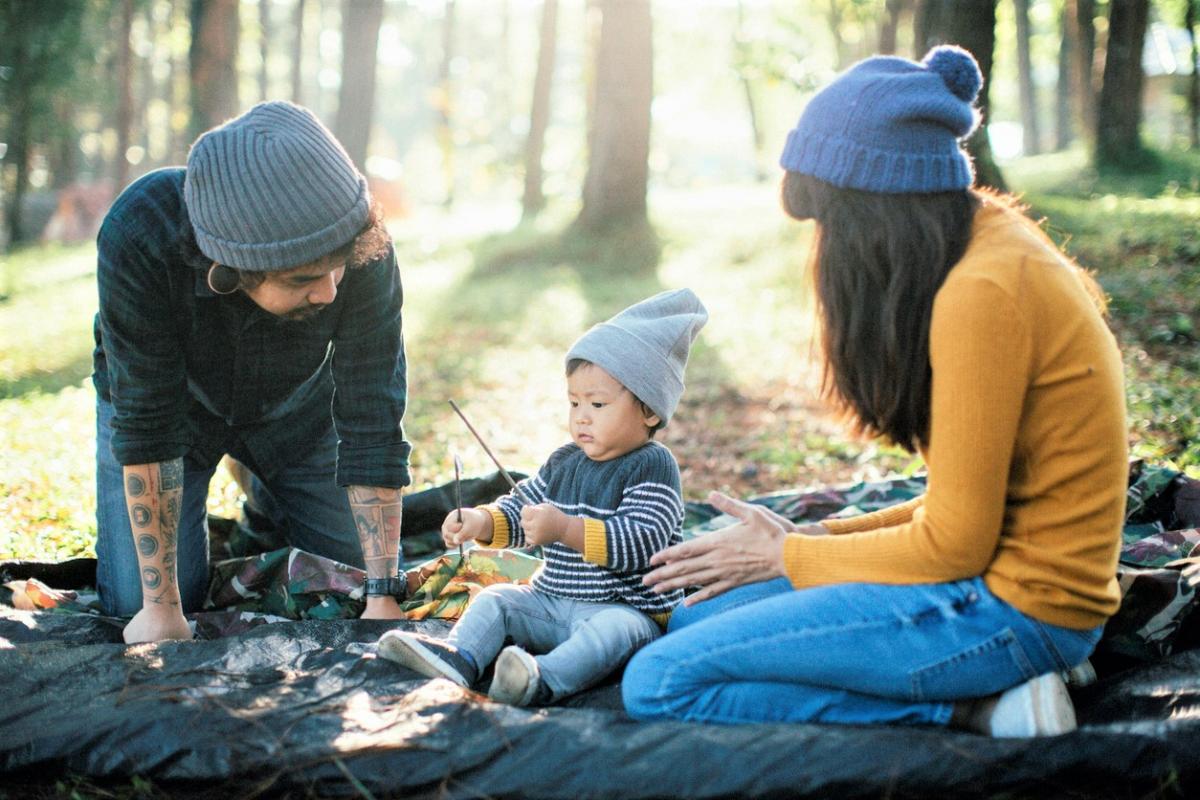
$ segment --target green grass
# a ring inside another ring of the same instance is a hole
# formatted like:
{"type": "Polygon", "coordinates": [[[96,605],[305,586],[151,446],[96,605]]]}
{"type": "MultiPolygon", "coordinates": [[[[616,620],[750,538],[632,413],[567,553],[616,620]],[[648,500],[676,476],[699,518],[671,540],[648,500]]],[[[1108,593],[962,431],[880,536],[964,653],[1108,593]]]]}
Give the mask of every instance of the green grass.
{"type": "Polygon", "coordinates": [[[1128,409],[1135,455],[1169,463],[1200,476],[1200,229],[1200,153],[1176,152],[1153,154],[1153,170],[1131,173],[1115,171],[1098,174],[1085,166],[1081,151],[1028,158],[1008,168],[1010,182],[1022,188],[1035,213],[1047,217],[1050,234],[1084,266],[1092,270],[1110,297],[1111,321],[1121,344],[1126,368],[1128,409]]]}
{"type": "MultiPolygon", "coordinates": [[[[658,191],[651,196],[653,227],[602,240],[568,229],[569,208],[553,208],[535,224],[511,228],[511,208],[475,207],[399,220],[392,224],[405,288],[405,330],[410,390],[405,426],[413,447],[414,490],[442,483],[452,475],[452,455],[460,452],[470,474],[491,471],[491,464],[446,404],[458,401],[507,467],[529,471],[566,437],[562,352],[590,324],[659,289],[688,285],[705,299],[711,318],[691,359],[684,402],[662,439],[679,455],[688,497],[701,497],[712,487],[742,494],[882,477],[887,472],[910,472],[920,465],[901,451],[851,440],[816,402],[817,372],[811,360],[812,307],[804,264],[812,228],[785,219],[771,185],[658,191]]],[[[1005,167],[1010,181],[1049,223],[1049,230],[1105,287],[1127,367],[1130,428],[1135,454],[1171,463],[1200,477],[1200,303],[1200,155],[1161,154],[1152,173],[1094,175],[1084,167],[1082,153],[1033,157],[1005,167]]],[[[93,552],[93,396],[90,386],[91,321],[95,308],[94,248],[83,246],[22,251],[0,265],[0,548],[0,557],[60,558],[93,552]]],[[[236,512],[237,489],[223,470],[214,481],[209,508],[227,516],[236,512]]]]}

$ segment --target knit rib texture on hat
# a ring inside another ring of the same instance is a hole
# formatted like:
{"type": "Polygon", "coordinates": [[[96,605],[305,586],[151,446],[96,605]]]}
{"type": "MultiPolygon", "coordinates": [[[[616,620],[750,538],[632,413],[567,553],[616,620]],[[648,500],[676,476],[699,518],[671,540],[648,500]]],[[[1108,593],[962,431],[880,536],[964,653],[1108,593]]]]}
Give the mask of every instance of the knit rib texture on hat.
{"type": "Polygon", "coordinates": [[[272,271],[299,266],[321,258],[346,243],[359,233],[369,217],[370,199],[366,181],[335,137],[308,109],[286,102],[274,101],[261,104],[199,137],[189,151],[184,188],[185,201],[199,250],[218,263],[243,270],[272,271]]]}
{"type": "Polygon", "coordinates": [[[684,389],[684,373],[692,343],[708,318],[707,311],[697,296],[689,289],[678,289],[660,293],[630,306],[607,321],[594,326],[580,337],[567,352],[566,360],[583,359],[600,366],[641,400],[666,424],[674,413],[684,389]]]}
{"type": "Polygon", "coordinates": [[[876,56],[857,63],[815,95],[804,110],[796,127],[790,132],[779,162],[785,169],[813,176],[839,187],[883,193],[921,193],[965,189],[973,183],[973,170],[970,158],[959,143],[976,129],[980,116],[973,104],[982,85],[982,76],[974,57],[961,47],[946,45],[931,49],[921,63],[894,56],[876,56]]]}

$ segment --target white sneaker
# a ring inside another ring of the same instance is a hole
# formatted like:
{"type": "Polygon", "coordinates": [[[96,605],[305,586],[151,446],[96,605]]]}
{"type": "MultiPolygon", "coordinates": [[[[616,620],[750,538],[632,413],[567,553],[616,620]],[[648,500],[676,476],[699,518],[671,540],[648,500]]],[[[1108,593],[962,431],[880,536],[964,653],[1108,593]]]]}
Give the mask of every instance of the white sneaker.
{"type": "Polygon", "coordinates": [[[514,645],[503,648],[495,663],[493,679],[487,696],[494,701],[510,705],[523,707],[530,705],[538,693],[540,681],[540,670],[534,657],[520,647],[514,645]]]}
{"type": "Polygon", "coordinates": [[[1095,683],[1098,678],[1096,671],[1089,659],[1085,659],[1082,662],[1066,672],[1062,673],[1063,678],[1068,687],[1073,687],[1080,688],[1089,686],[1095,683]]]}
{"type": "Polygon", "coordinates": [[[1010,689],[1002,694],[990,716],[988,733],[995,738],[1018,738],[1059,735],[1070,732],[1077,727],[1074,709],[1062,677],[1057,673],[1047,673],[1010,689]]]}

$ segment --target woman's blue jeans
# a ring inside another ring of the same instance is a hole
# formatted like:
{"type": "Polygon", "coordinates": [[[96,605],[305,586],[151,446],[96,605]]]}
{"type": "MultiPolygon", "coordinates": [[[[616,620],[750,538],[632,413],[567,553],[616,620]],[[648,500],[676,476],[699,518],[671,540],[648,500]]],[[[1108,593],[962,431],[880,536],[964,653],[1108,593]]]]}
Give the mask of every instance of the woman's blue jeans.
{"type": "Polygon", "coordinates": [[[627,713],[638,719],[677,719],[717,723],[798,722],[948,724],[955,700],[989,696],[1047,672],[1067,670],[1082,662],[1092,651],[1103,628],[1080,631],[1047,624],[1027,616],[993,595],[980,578],[940,584],[911,585],[849,584],[794,590],[785,577],[741,587],[673,614],[667,634],[637,653],[626,668],[622,688],[627,713]]]}
{"type": "MultiPolygon", "coordinates": [[[[335,483],[336,435],[331,428],[327,436],[299,461],[279,469],[267,483],[254,476],[249,487],[241,487],[247,492],[247,511],[275,528],[282,543],[362,568],[363,560],[346,490],[335,483]]],[[[97,490],[97,586],[103,608],[109,615],[130,616],[142,608],[140,572],[126,505],[123,471],[111,452],[113,406],[107,401],[97,400],[96,472],[97,490]]],[[[185,458],[184,490],[178,530],[177,571],[183,609],[187,612],[199,610],[207,594],[209,555],[206,501],[215,467],[198,468],[185,458]]]]}

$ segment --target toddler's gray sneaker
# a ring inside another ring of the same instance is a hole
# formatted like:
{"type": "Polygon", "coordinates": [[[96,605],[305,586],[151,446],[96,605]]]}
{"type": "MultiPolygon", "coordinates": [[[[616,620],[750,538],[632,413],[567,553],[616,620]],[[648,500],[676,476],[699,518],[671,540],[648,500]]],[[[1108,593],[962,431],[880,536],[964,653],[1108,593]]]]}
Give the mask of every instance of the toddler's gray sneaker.
{"type": "Polygon", "coordinates": [[[528,706],[536,700],[548,700],[550,692],[541,686],[540,671],[536,659],[520,647],[513,645],[503,649],[495,662],[494,675],[487,695],[494,701],[520,707],[528,706]]]}

